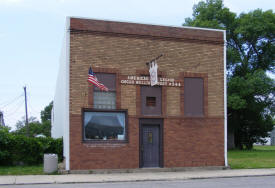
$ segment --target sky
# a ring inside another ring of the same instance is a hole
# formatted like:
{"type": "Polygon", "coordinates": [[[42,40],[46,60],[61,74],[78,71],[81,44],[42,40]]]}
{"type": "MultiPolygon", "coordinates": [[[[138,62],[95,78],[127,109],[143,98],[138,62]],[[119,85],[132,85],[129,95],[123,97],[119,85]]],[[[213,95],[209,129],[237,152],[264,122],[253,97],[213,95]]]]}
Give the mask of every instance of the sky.
{"type": "MultiPolygon", "coordinates": [[[[40,111],[53,100],[61,50],[64,33],[66,17],[69,16],[109,20],[141,23],[159,25],[176,26],[180,27],[186,18],[192,16],[192,6],[200,1],[198,0],[0,0],[0,109],[4,114],[5,124],[15,129],[15,125],[17,121],[22,119],[25,114],[23,87],[27,86],[28,115],[36,117],[40,120],[40,111]]],[[[275,10],[275,0],[224,0],[224,4],[233,12],[240,14],[242,11],[246,13],[252,10],[259,8],[266,10],[270,9],[275,10]]]]}

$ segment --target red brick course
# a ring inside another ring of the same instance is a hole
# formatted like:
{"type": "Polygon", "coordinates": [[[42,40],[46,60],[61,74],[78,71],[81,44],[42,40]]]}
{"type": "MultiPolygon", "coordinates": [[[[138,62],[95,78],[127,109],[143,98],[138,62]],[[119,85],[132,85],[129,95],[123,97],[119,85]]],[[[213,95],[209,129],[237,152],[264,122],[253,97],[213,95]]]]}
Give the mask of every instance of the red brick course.
{"type": "Polygon", "coordinates": [[[164,120],[164,167],[183,167],[206,166],[224,166],[223,147],[223,143],[224,139],[223,134],[223,130],[220,126],[224,123],[222,118],[170,118],[164,120]]]}
{"type": "MultiPolygon", "coordinates": [[[[166,117],[164,120],[164,167],[185,167],[208,166],[224,166],[224,158],[223,154],[224,148],[223,142],[224,137],[222,128],[223,120],[222,118],[186,118],[166,117]]],[[[128,132],[128,143],[90,143],[82,141],[82,124],[80,123],[82,119],[80,115],[71,115],[70,117],[71,129],[74,131],[70,131],[70,167],[75,170],[86,169],[106,169],[129,168],[139,168],[139,118],[133,117],[129,117],[128,132]]]]}
{"type": "Polygon", "coordinates": [[[128,143],[86,143],[82,141],[82,124],[80,123],[82,119],[80,115],[74,115],[70,114],[70,128],[74,131],[70,131],[70,168],[74,170],[87,169],[100,169],[104,168],[108,169],[127,168],[138,168],[139,164],[139,155],[138,133],[139,135],[138,128],[139,124],[137,119],[133,118],[129,118],[130,126],[128,126],[128,131],[129,135],[128,139],[128,143]]]}

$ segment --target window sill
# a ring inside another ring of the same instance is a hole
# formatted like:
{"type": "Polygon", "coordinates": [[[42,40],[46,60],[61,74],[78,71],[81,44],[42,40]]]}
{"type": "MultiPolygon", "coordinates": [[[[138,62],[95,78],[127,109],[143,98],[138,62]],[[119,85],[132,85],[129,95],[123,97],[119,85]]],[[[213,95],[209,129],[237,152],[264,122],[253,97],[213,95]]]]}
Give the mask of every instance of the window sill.
{"type": "Polygon", "coordinates": [[[82,140],[82,143],[87,144],[121,144],[128,143],[128,140],[82,140]]]}
{"type": "Polygon", "coordinates": [[[184,118],[189,119],[199,119],[206,118],[206,116],[183,116],[184,118]]]}

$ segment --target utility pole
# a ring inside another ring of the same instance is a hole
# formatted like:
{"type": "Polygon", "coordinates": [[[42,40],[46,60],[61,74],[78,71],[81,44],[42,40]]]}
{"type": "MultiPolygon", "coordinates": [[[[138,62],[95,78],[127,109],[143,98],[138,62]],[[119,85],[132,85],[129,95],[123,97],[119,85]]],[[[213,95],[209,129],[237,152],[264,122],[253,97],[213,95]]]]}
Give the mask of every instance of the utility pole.
{"type": "Polygon", "coordinates": [[[27,129],[27,135],[29,138],[29,132],[28,119],[27,103],[26,87],[25,85],[24,87],[25,101],[25,106],[26,120],[26,125],[25,125],[27,129]]]}

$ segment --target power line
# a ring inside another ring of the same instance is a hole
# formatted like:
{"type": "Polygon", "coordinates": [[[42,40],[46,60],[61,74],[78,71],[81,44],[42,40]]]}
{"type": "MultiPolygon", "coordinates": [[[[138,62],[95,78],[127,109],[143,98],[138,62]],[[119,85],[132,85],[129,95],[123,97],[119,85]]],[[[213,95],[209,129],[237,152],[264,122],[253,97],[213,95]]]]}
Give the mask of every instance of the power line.
{"type": "Polygon", "coordinates": [[[28,97],[28,105],[33,112],[34,110],[34,113],[40,114],[40,111],[33,107],[31,103],[31,96],[29,91],[27,95],[28,97]]]}
{"type": "Polygon", "coordinates": [[[12,126],[10,123],[10,127],[11,126],[15,127],[17,121],[18,123],[19,119],[18,117],[18,119],[14,117],[16,116],[21,118],[21,115],[23,115],[23,111],[20,112],[20,110],[21,110],[23,106],[24,100],[21,100],[21,102],[20,100],[18,104],[17,102],[17,105],[12,112],[10,112],[4,115],[4,118],[6,122],[10,121],[9,122],[13,121],[15,123],[12,126]]]}
{"type": "Polygon", "coordinates": [[[14,98],[10,100],[5,101],[5,102],[0,103],[0,106],[5,105],[9,103],[11,103],[18,99],[19,98],[23,96],[23,93],[22,93],[18,96],[17,96],[14,98]]]}
{"type": "Polygon", "coordinates": [[[19,107],[24,107],[22,106],[24,102],[24,100],[22,100],[18,102],[15,108],[12,109],[16,109],[14,111],[10,112],[9,113],[6,109],[6,115],[5,113],[4,117],[9,117],[15,114],[16,112],[17,114],[17,111],[21,108],[19,107]]]}
{"type": "Polygon", "coordinates": [[[21,103],[23,103],[21,102],[25,100],[22,98],[20,98],[18,99],[4,108],[3,111],[8,111],[9,112],[14,110],[12,109],[18,108],[18,104],[21,103]]]}
{"type": "Polygon", "coordinates": [[[20,115],[20,119],[23,113],[20,112],[23,106],[24,101],[22,97],[23,97],[23,94],[21,94],[13,99],[3,103],[1,104],[4,104],[3,108],[4,117],[6,124],[11,126],[14,127],[17,120],[16,120],[20,115]],[[14,125],[11,124],[11,121],[15,122],[14,123],[14,125]]]}
{"type": "Polygon", "coordinates": [[[2,109],[11,104],[18,100],[19,98],[23,96],[23,94],[20,95],[9,101],[1,103],[0,105],[1,109],[2,109]],[[2,107],[2,105],[3,105],[3,106],[2,107]]]}

